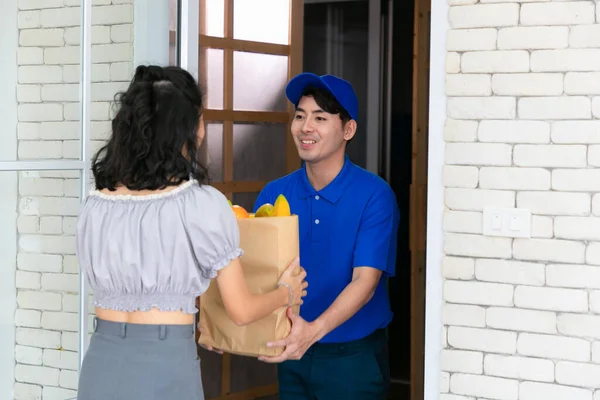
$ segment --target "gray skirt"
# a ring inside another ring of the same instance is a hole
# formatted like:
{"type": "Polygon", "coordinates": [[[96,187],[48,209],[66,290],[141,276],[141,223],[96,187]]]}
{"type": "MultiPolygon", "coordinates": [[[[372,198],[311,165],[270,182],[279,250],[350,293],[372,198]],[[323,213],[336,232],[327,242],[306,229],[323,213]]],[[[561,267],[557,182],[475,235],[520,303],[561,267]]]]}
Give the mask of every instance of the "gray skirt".
{"type": "Polygon", "coordinates": [[[90,345],[84,359],[79,378],[78,400],[197,400],[204,400],[199,360],[194,335],[194,325],[150,325],[119,323],[96,319],[94,332],[91,338],[90,345]]]}

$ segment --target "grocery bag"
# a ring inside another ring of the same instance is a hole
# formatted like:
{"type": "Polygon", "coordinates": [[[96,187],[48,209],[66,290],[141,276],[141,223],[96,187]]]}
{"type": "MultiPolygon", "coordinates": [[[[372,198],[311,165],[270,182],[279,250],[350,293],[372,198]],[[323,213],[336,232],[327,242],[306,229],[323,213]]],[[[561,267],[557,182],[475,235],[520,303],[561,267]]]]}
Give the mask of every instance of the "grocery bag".
{"type": "MultiPolygon", "coordinates": [[[[240,235],[240,246],[244,252],[240,260],[244,273],[245,279],[251,293],[265,293],[275,289],[281,275],[287,267],[299,254],[299,228],[297,215],[280,217],[250,218],[237,219],[240,235]]],[[[291,323],[286,314],[287,307],[282,307],[264,318],[244,326],[237,326],[229,317],[224,307],[216,280],[213,278],[207,291],[199,298],[199,324],[202,332],[199,339],[199,344],[219,349],[232,354],[248,356],[275,356],[281,354],[283,348],[267,348],[265,343],[286,338],[291,329],[291,323]]],[[[293,311],[299,314],[299,306],[293,306],[293,311]]]]}

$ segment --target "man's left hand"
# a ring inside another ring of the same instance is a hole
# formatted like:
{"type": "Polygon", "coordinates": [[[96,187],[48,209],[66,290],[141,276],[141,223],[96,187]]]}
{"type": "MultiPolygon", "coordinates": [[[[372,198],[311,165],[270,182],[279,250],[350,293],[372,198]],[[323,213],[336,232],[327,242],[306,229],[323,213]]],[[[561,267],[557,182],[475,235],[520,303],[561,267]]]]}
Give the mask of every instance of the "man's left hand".
{"type": "Polygon", "coordinates": [[[312,346],[318,339],[318,331],[316,327],[298,315],[294,314],[291,307],[287,308],[287,316],[291,321],[292,325],[290,333],[286,338],[278,341],[267,343],[267,347],[273,348],[276,347],[285,347],[284,351],[278,356],[261,356],[258,359],[264,362],[271,363],[279,363],[288,360],[300,360],[310,346],[312,346]]]}

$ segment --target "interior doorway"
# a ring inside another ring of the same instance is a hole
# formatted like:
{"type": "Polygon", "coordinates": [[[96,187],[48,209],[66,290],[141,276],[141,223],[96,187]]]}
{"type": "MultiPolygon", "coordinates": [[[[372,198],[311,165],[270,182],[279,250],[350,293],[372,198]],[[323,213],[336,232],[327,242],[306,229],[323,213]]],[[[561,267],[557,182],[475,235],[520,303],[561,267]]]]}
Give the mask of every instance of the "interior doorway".
{"type": "MultiPolygon", "coordinates": [[[[389,282],[389,294],[395,316],[388,330],[392,385],[389,399],[404,400],[423,400],[425,313],[425,253],[427,184],[429,41],[431,0],[262,0],[254,2],[249,9],[235,9],[249,3],[236,0],[200,0],[199,63],[204,86],[208,86],[207,133],[203,149],[213,172],[213,184],[238,204],[251,208],[258,193],[265,183],[300,166],[295,148],[289,139],[289,120],[293,111],[281,96],[281,88],[290,77],[302,71],[324,74],[331,73],[351,81],[359,98],[359,126],[357,135],[348,148],[348,154],[354,162],[386,179],[395,192],[402,215],[397,247],[396,277],[389,282]],[[252,136],[251,142],[259,146],[242,153],[255,157],[249,160],[235,153],[240,149],[239,139],[248,136],[248,132],[240,133],[240,127],[253,124],[261,127],[261,133],[252,136]],[[273,99],[263,90],[262,98],[273,100],[257,106],[256,90],[246,84],[257,81],[259,74],[268,83],[280,78],[272,87],[273,99]],[[281,15],[273,20],[286,22],[282,29],[260,36],[256,26],[277,28],[278,24],[256,23],[258,17],[273,16],[278,9],[281,15]],[[278,147],[279,162],[260,155],[262,147],[278,147]],[[271,71],[265,63],[268,58],[274,66],[271,71]],[[266,127],[280,126],[270,134],[266,127]],[[259,160],[269,160],[262,168],[259,160]],[[236,80],[237,76],[254,78],[236,80]],[[252,56],[252,60],[235,59],[252,56]],[[251,70],[240,71],[241,66],[251,70]],[[250,102],[244,102],[247,93],[250,102]]],[[[261,363],[252,358],[217,354],[199,349],[202,361],[202,379],[208,400],[277,400],[276,366],[261,363]]]]}
{"type": "Polygon", "coordinates": [[[305,0],[304,23],[303,70],[319,74],[333,74],[351,81],[359,99],[358,133],[347,149],[348,156],[357,164],[376,173],[386,179],[396,194],[402,217],[398,237],[396,276],[388,283],[394,318],[388,330],[392,386],[389,399],[423,400],[425,288],[425,240],[427,188],[427,141],[429,58],[430,0],[395,1],[391,0],[305,0]],[[374,68],[369,59],[375,52],[379,57],[378,68],[374,68]],[[378,106],[372,107],[374,91],[378,106]]]}

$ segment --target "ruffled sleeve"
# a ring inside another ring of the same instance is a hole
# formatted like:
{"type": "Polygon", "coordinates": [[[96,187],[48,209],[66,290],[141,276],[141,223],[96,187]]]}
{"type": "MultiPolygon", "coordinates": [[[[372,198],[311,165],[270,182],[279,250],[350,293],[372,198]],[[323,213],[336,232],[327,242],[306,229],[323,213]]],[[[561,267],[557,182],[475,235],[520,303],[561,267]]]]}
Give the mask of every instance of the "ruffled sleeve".
{"type": "Polygon", "coordinates": [[[240,246],[240,236],[236,218],[225,196],[218,190],[210,186],[203,186],[196,188],[186,207],[186,219],[188,226],[188,234],[199,267],[203,276],[208,279],[215,278],[219,270],[225,267],[233,260],[241,256],[243,252],[240,246]]]}

